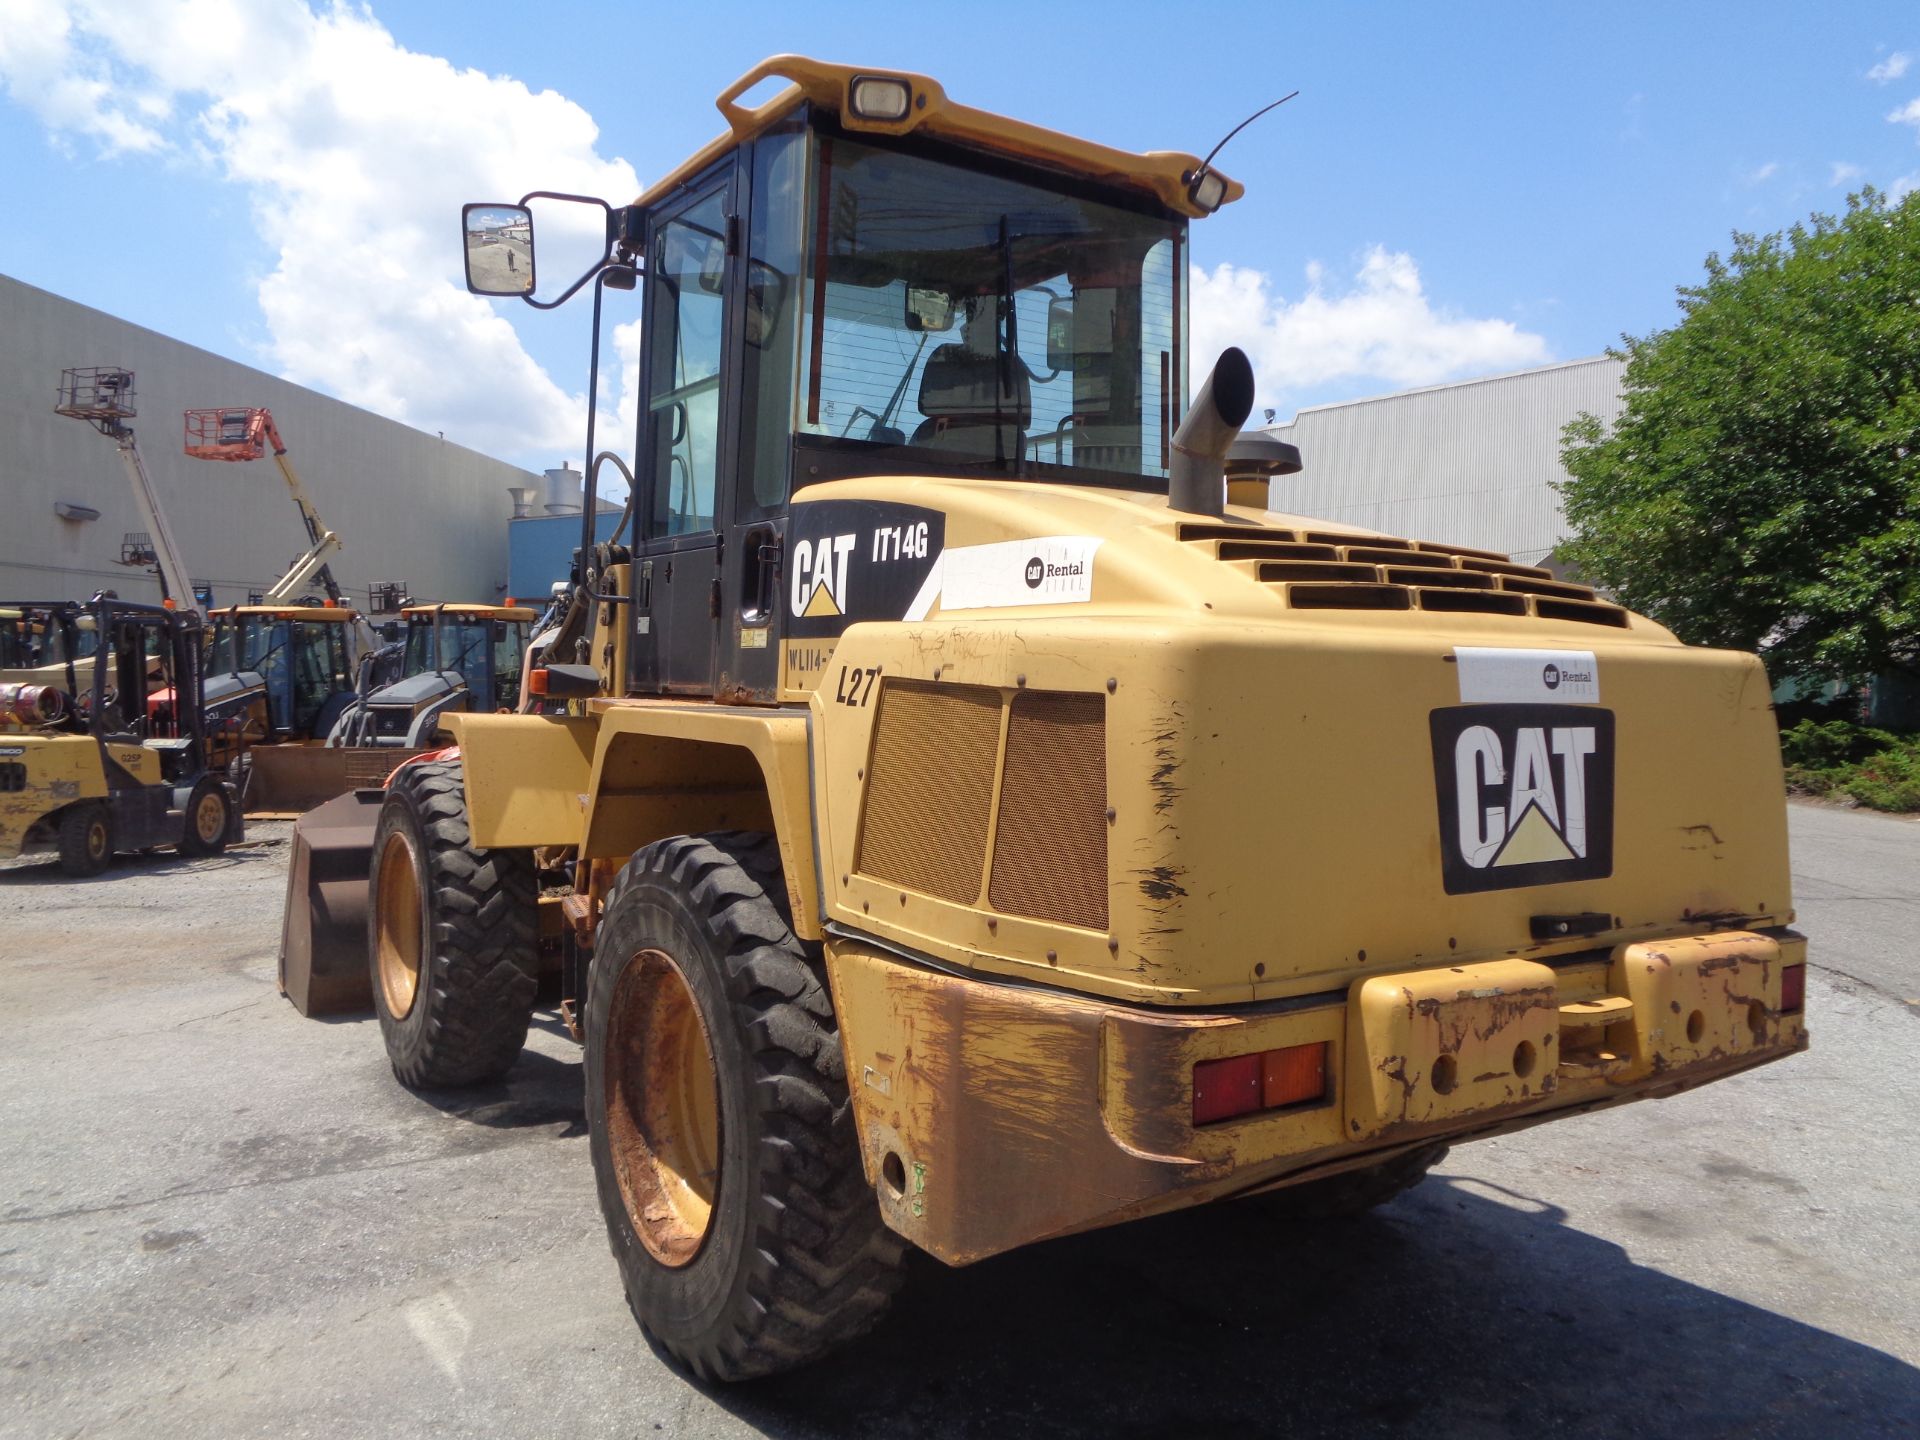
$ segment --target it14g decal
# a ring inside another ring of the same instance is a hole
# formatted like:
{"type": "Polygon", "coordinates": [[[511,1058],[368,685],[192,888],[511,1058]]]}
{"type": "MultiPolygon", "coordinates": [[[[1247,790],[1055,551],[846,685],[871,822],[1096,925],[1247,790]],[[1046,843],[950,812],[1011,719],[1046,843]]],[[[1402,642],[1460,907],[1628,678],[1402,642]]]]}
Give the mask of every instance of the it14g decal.
{"type": "Polygon", "coordinates": [[[786,565],[787,636],[799,640],[832,639],[857,622],[925,618],[939,590],[939,560],[944,547],[944,517],[941,512],[902,504],[856,500],[829,500],[794,505],[789,531],[786,565]]]}

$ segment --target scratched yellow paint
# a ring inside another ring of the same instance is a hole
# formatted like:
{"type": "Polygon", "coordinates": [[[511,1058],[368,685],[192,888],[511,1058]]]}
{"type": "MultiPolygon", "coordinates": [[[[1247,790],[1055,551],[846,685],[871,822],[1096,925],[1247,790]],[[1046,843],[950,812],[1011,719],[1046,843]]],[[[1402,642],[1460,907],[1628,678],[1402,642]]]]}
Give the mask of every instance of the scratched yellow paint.
{"type": "MultiPolygon", "coordinates": [[[[24,784],[19,788],[0,792],[0,859],[10,859],[20,854],[30,828],[77,800],[103,798],[107,792],[98,743],[90,736],[31,733],[19,728],[0,727],[0,762],[24,766],[24,784]]],[[[114,755],[143,779],[158,780],[158,759],[137,747],[113,746],[114,755]]]]}

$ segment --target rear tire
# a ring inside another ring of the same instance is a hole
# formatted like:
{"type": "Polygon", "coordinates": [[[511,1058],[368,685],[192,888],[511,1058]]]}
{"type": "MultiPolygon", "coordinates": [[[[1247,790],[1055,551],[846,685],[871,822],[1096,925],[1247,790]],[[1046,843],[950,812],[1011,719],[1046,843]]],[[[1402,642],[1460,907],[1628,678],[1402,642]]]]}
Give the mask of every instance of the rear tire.
{"type": "Polygon", "coordinates": [[[777,1373],[807,1363],[864,1333],[880,1318],[898,1285],[905,1246],[881,1221],[877,1198],[864,1179],[839,1037],[819,950],[793,935],[775,841],[766,835],[729,833],[658,841],[635,854],[611,888],[595,942],[586,1020],[586,1104],[599,1197],[630,1308],[644,1331],[667,1353],[704,1380],[730,1382],[777,1373]]]}
{"type": "Polygon", "coordinates": [[[442,761],[404,767],[390,784],[375,834],[369,892],[368,951],[376,1012],[394,1074],[408,1088],[461,1086],[496,1079],[510,1069],[524,1045],[538,990],[537,889],[530,851],[480,848],[471,845],[460,761],[442,761]]]}
{"type": "Polygon", "coordinates": [[[183,832],[176,849],[182,856],[197,857],[222,853],[226,847],[236,806],[232,791],[216,776],[208,775],[201,778],[192,789],[182,818],[183,832]]]}
{"type": "Polygon", "coordinates": [[[73,805],[60,815],[57,828],[58,853],[62,869],[68,876],[84,878],[99,874],[106,869],[113,855],[113,840],[110,808],[104,801],[89,801],[73,805]]]}
{"type": "Polygon", "coordinates": [[[1345,1172],[1274,1191],[1253,1199],[1274,1218],[1289,1220],[1332,1220],[1355,1217],[1380,1206],[1420,1184],[1431,1169],[1446,1158],[1448,1146],[1434,1145],[1408,1152],[1371,1167],[1345,1172]]]}

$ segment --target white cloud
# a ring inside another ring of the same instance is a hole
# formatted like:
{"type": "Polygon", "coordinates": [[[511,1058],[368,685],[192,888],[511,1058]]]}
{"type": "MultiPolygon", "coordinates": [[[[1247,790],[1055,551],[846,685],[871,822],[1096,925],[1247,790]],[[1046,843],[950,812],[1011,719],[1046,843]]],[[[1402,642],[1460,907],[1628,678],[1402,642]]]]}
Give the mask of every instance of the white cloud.
{"type": "Polygon", "coordinates": [[[1889,203],[1897,206],[1909,195],[1920,190],[1920,170],[1894,179],[1888,186],[1888,195],[1889,203]]]}
{"type": "Polygon", "coordinates": [[[1365,380],[1403,388],[1545,363],[1552,358],[1545,340],[1505,320],[1464,317],[1434,307],[1423,289],[1417,265],[1410,255],[1376,246],[1367,252],[1350,286],[1336,294],[1327,287],[1324,267],[1315,262],[1306,268],[1306,291],[1296,300],[1274,292],[1264,272],[1230,264],[1192,269],[1191,323],[1196,377],[1227,345],[1239,345],[1253,362],[1262,401],[1273,404],[1287,392],[1338,381],[1365,380]]]}
{"type": "Polygon", "coordinates": [[[1913,125],[1920,129],[1920,97],[1915,99],[1889,113],[1886,118],[1891,123],[1913,125]]]}
{"type": "Polygon", "coordinates": [[[1779,163],[1770,161],[1763,164],[1748,173],[1744,178],[1749,185],[1756,185],[1764,182],[1774,176],[1779,170],[1779,163]]]}
{"type": "Polygon", "coordinates": [[[1911,64],[1912,56],[1904,52],[1895,52],[1866,71],[1866,78],[1876,83],[1885,84],[1903,77],[1911,64]]]}
{"type": "Polygon", "coordinates": [[[1837,162],[1831,162],[1830,179],[1829,184],[1834,187],[1849,186],[1863,178],[1865,172],[1860,166],[1849,162],[1837,162]]]}
{"type": "Polygon", "coordinates": [[[597,128],[586,111],[562,96],[404,49],[368,11],[336,3],[315,13],[298,0],[175,0],[164,4],[111,6],[94,0],[11,0],[0,33],[0,84],[60,138],[91,138],[105,154],[146,154],[204,164],[247,193],[257,231],[278,253],[277,265],[257,286],[274,362],[286,377],[474,447],[515,457],[573,453],[583,433],[585,397],[559,386],[526,352],[506,316],[462,285],[455,224],[462,200],[516,195],[536,187],[626,199],[640,188],[631,165],[599,154],[597,128]]]}

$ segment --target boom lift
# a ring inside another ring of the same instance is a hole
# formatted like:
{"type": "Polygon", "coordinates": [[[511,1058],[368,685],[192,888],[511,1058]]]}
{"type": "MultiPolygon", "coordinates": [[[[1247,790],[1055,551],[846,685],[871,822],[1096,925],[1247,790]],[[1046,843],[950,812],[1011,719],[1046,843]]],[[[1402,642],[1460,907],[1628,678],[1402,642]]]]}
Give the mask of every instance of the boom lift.
{"type": "Polygon", "coordinates": [[[137,445],[133,428],[125,422],[136,417],[134,372],[114,367],[67,368],[62,373],[56,414],[85,420],[114,442],[130,480],[136,504],[147,524],[152,563],[157,567],[165,604],[198,612],[200,608],[189,574],[137,445]]]}
{"type": "MultiPolygon", "coordinates": [[[[1187,403],[1187,228],[1242,190],[1192,154],[1130,154],[957,104],[930,77],[782,57],[760,64],[719,97],[727,132],[626,207],[607,206],[604,258],[565,293],[593,284],[596,368],[602,292],[644,286],[641,415],[622,531],[597,544],[592,410],[582,544],[567,615],[514,714],[447,715],[458,750],[400,768],[379,795],[337,799],[297,830],[283,964],[295,997],[361,963],[396,1077],[421,1088],[492,1080],[515,1063],[537,998],[544,916],[562,924],[564,1014],[584,1043],[589,1144],[610,1241],[635,1316],[666,1350],[704,1377],[731,1381],[800,1365],[861,1333],[887,1306],[907,1244],[959,1265],[1039,1240],[1203,1202],[1254,1195],[1274,1219],[1368,1207],[1417,1182],[1450,1145],[1718,1080],[1804,1049],[1805,938],[1794,932],[1777,732],[1757,657],[1694,647],[1584,588],[1489,552],[1274,514],[1261,477],[1290,458],[1233,454],[1255,393],[1246,357],[1230,349],[1187,403]],[[790,84],[758,107],[739,98],[769,76],[790,84]]],[[[533,299],[536,252],[529,198],[467,207],[469,288],[533,299]]]]}
{"type": "Polygon", "coordinates": [[[246,464],[271,454],[302,519],[310,546],[256,602],[214,611],[210,671],[215,687],[248,689],[258,700],[239,731],[221,730],[247,758],[234,757],[247,803],[257,811],[282,812],[303,809],[339,793],[360,775],[349,777],[337,761],[300,752],[321,743],[354,699],[359,660],[376,646],[371,626],[346,601],[328,563],[342,549],[338,534],[324,526],[268,409],[261,407],[219,407],[188,410],[184,415],[184,453],[193,458],[246,464]],[[304,592],[316,580],[325,593],[325,603],[313,604],[304,592]]]}
{"type": "Polygon", "coordinates": [[[318,578],[332,606],[343,606],[342,592],[332,575],[328,560],[342,548],[337,534],[323,525],[305,487],[294,468],[269,410],[259,407],[199,409],[185,411],[185,453],[192,458],[242,463],[262,458],[270,445],[274,460],[299,511],[310,542],[310,547],[261,598],[264,605],[279,606],[294,604],[310,581],[318,578]]]}

